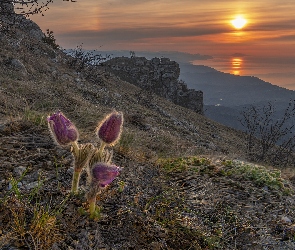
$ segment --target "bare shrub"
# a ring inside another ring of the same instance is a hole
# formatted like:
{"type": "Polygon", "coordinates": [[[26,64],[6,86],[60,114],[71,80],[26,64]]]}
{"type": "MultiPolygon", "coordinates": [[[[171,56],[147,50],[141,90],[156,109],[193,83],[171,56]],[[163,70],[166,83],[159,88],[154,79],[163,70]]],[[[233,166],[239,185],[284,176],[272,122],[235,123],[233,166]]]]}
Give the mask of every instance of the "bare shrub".
{"type": "Polygon", "coordinates": [[[247,147],[247,153],[251,160],[270,162],[275,165],[285,166],[290,165],[294,165],[295,135],[295,125],[294,121],[295,115],[295,100],[290,100],[287,108],[285,109],[283,114],[278,118],[274,104],[270,103],[262,107],[252,106],[243,110],[241,114],[240,122],[248,134],[247,147]]]}

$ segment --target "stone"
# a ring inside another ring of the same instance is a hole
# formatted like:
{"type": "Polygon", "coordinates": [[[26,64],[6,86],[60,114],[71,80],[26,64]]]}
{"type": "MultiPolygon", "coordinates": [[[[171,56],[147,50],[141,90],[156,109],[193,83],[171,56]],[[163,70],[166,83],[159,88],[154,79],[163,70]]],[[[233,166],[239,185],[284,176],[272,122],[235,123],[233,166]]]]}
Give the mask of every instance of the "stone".
{"type": "Polygon", "coordinates": [[[9,63],[11,67],[15,70],[20,72],[24,75],[27,75],[27,70],[23,63],[18,59],[14,58],[15,59],[11,59],[9,63]]]}
{"type": "Polygon", "coordinates": [[[25,167],[21,166],[14,168],[14,173],[17,175],[15,176],[19,176],[18,177],[22,175],[26,169],[25,167]]]}
{"type": "Polygon", "coordinates": [[[286,223],[292,223],[291,219],[286,216],[282,216],[281,218],[281,222],[282,221],[286,223]]]}
{"type": "Polygon", "coordinates": [[[14,6],[12,2],[7,2],[9,1],[4,2],[1,0],[0,5],[0,13],[1,15],[5,15],[14,14],[14,6]]]}
{"type": "MultiPolygon", "coordinates": [[[[13,187],[10,181],[8,185],[8,190],[11,190],[13,187]]],[[[18,189],[19,188],[23,185],[21,182],[18,182],[17,185],[18,189]]]]}
{"type": "Polygon", "coordinates": [[[118,57],[108,60],[105,64],[113,74],[125,81],[129,82],[139,87],[148,91],[151,91],[160,96],[163,97],[176,104],[190,109],[200,114],[203,114],[203,92],[190,89],[187,86],[183,81],[178,80],[180,73],[180,68],[178,63],[167,58],[154,58],[149,60],[144,57],[135,57],[131,58],[123,57],[118,57]]]}
{"type": "Polygon", "coordinates": [[[39,184],[40,186],[40,181],[35,181],[30,183],[29,183],[25,185],[25,189],[30,190],[37,187],[39,184]]]}

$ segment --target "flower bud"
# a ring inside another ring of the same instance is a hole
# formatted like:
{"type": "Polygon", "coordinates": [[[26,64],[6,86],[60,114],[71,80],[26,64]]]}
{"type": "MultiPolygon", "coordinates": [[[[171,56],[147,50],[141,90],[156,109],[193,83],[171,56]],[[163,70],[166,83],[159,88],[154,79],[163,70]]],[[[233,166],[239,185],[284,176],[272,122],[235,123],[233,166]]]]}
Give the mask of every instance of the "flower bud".
{"type": "Polygon", "coordinates": [[[116,143],[120,138],[123,122],[123,113],[114,111],[107,116],[106,117],[99,125],[97,129],[97,134],[100,139],[105,143],[111,146],[115,145],[116,143]]]}
{"type": "Polygon", "coordinates": [[[64,146],[68,145],[73,142],[75,142],[78,138],[78,131],[74,124],[68,119],[64,116],[62,112],[58,111],[58,112],[53,114],[53,115],[47,117],[49,128],[54,138],[59,145],[64,146]]]}
{"type": "Polygon", "coordinates": [[[114,165],[110,165],[105,163],[97,163],[92,169],[92,177],[93,182],[98,183],[99,187],[104,187],[108,185],[118,176],[120,171],[120,167],[114,165]]]}

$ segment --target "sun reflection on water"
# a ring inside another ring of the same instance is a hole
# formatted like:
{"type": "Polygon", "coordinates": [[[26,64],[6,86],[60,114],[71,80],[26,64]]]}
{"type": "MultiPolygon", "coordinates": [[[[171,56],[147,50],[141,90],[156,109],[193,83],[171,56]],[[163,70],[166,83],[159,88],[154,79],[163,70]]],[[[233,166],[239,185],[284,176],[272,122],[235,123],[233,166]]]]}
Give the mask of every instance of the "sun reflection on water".
{"type": "Polygon", "coordinates": [[[231,61],[231,73],[235,75],[241,75],[242,66],[243,60],[242,58],[232,58],[231,61]]]}

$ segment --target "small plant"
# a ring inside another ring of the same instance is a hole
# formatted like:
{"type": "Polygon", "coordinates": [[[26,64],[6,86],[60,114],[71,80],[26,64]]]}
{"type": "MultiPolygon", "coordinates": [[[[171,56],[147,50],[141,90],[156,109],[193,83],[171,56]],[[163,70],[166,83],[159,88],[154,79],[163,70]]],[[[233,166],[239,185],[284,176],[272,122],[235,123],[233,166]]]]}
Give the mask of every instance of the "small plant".
{"type": "Polygon", "coordinates": [[[80,175],[83,166],[81,162],[87,161],[83,158],[89,155],[84,153],[85,146],[80,150],[79,146],[77,142],[79,136],[78,131],[74,124],[70,120],[64,116],[62,112],[58,111],[58,112],[47,118],[48,122],[49,128],[53,137],[57,144],[63,147],[70,145],[72,145],[73,150],[72,151],[74,155],[75,160],[72,187],[72,192],[76,194],[80,175]]]}
{"type": "Polygon", "coordinates": [[[179,158],[160,159],[159,158],[158,163],[165,171],[170,172],[178,172],[185,171],[189,169],[196,171],[196,167],[204,166],[208,166],[211,164],[209,159],[205,158],[193,157],[181,157],[179,158]]]}
{"type": "Polygon", "coordinates": [[[32,110],[28,107],[27,106],[24,110],[24,113],[23,120],[28,121],[30,121],[39,126],[43,126],[46,125],[46,120],[44,116],[44,115],[32,110]]]}
{"type": "Polygon", "coordinates": [[[285,188],[284,184],[285,182],[283,178],[281,176],[281,171],[277,170],[269,170],[262,166],[252,164],[248,163],[247,164],[242,162],[233,162],[232,165],[227,165],[225,169],[225,174],[229,176],[234,174],[242,176],[245,179],[251,180],[256,184],[262,186],[267,186],[272,189],[279,190],[283,190],[285,194],[291,193],[289,189],[285,188]]]}
{"type": "Polygon", "coordinates": [[[59,45],[57,43],[56,45],[56,40],[54,36],[53,31],[51,31],[48,29],[47,28],[46,33],[43,39],[42,39],[44,43],[46,43],[52,47],[54,49],[59,49],[59,45]]]}
{"type": "Polygon", "coordinates": [[[124,181],[120,181],[118,182],[119,186],[119,192],[123,192],[124,188],[125,190],[126,183],[124,181]]]}
{"type": "Polygon", "coordinates": [[[74,169],[71,192],[75,194],[78,190],[80,175],[83,169],[86,169],[90,183],[90,187],[87,196],[90,208],[90,218],[97,218],[99,214],[95,204],[96,202],[96,196],[102,189],[108,185],[119,175],[120,167],[111,164],[112,158],[112,151],[104,148],[107,147],[114,146],[119,140],[121,135],[123,123],[123,113],[114,111],[105,117],[99,124],[96,130],[96,133],[100,141],[100,145],[97,149],[93,144],[89,143],[79,145],[77,141],[79,136],[78,130],[75,126],[62,112],[59,111],[47,118],[49,127],[54,139],[59,146],[64,147],[71,145],[71,149],[74,159],[74,169]]]}
{"type": "MultiPolygon", "coordinates": [[[[59,241],[63,238],[57,222],[57,216],[63,208],[67,199],[67,198],[53,209],[50,204],[45,207],[39,202],[40,200],[39,194],[44,182],[43,176],[39,176],[38,185],[28,192],[25,192],[18,187],[18,185],[27,173],[28,168],[18,179],[12,177],[10,178],[11,188],[8,194],[14,194],[2,198],[0,203],[1,211],[5,211],[4,216],[6,216],[7,223],[6,228],[10,233],[6,235],[6,242],[18,241],[18,245],[22,248],[29,249],[50,249],[54,243],[59,241]]],[[[0,240],[0,249],[2,246],[0,240]]]]}

